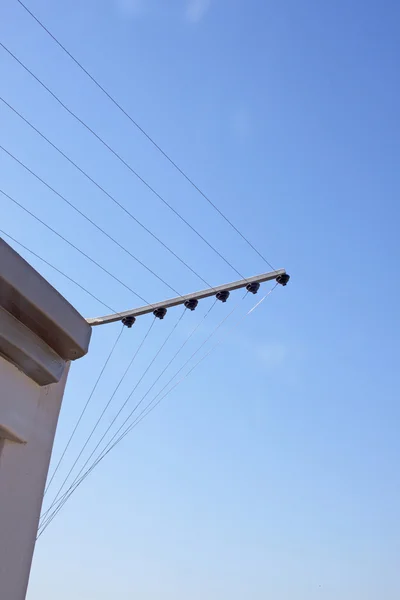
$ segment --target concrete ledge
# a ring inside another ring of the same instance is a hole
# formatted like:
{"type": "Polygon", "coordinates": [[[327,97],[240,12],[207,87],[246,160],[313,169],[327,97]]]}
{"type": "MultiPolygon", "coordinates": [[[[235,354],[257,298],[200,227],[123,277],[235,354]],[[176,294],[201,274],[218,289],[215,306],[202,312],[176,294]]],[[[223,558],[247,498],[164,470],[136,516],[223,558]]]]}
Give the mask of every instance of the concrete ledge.
{"type": "Polygon", "coordinates": [[[5,242],[5,241],[0,238],[0,304],[6,311],[29,329],[42,340],[64,360],[74,360],[81,357],[87,353],[91,334],[91,327],[75,309],[36,271],[16,252],[5,242]]]}
{"type": "Polygon", "coordinates": [[[4,309],[0,307],[0,351],[2,355],[12,362],[35,382],[42,386],[48,384],[55,383],[59,381],[65,368],[66,362],[40,338],[33,332],[4,309]]]}

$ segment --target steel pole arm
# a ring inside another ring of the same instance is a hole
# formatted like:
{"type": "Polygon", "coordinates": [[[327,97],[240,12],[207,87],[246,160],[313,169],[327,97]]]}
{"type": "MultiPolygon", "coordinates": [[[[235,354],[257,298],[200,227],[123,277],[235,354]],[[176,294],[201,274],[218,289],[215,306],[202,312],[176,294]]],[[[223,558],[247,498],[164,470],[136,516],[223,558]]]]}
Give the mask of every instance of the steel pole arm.
{"type": "Polygon", "coordinates": [[[108,323],[119,321],[126,317],[136,317],[150,313],[160,308],[166,309],[183,304],[189,300],[200,300],[209,297],[214,296],[219,292],[227,291],[229,292],[238,289],[244,288],[252,283],[261,283],[274,280],[279,280],[283,276],[286,285],[288,278],[284,269],[280,269],[275,271],[258,275],[248,278],[200,291],[140,307],[131,309],[126,311],[100,317],[87,319],[87,322],[92,326],[102,325],[108,323]]]}

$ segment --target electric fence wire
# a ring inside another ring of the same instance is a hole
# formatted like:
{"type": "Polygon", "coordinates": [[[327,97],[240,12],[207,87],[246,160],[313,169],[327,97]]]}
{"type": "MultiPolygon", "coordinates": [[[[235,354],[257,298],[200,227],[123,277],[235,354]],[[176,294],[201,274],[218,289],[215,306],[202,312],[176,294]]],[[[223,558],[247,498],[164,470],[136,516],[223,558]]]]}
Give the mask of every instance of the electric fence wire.
{"type": "Polygon", "coordinates": [[[24,163],[0,144],[0,149],[21,166],[51,191],[71,208],[99,231],[106,237],[138,263],[165,285],[175,293],[181,296],[179,292],[154,271],[138,258],[124,246],[89,217],[70,201],[24,163]]]}
{"type": "MultiPolygon", "coordinates": [[[[76,478],[78,478],[83,470],[86,466],[112,427],[142,381],[155,362],[158,357],[170,339],[182,320],[183,317],[186,312],[186,308],[185,308],[162,344],[153,357],[143,373],[126,399],[102,436],[94,449],[82,467],[76,478]]],[[[88,442],[92,436],[99,423],[101,418],[104,414],[104,410],[97,423],[74,464],[64,481],[51,505],[47,510],[42,517],[42,520],[47,517],[48,513],[52,510],[65,484],[88,442]]],[[[130,415],[134,413],[140,405],[143,399],[142,399],[136,405],[130,415]]],[[[112,397],[106,406],[110,404],[112,397]]],[[[153,323],[155,322],[155,317],[153,323]]]]}
{"type": "MultiPolygon", "coordinates": [[[[105,433],[72,485],[77,484],[66,499],[43,525],[38,537],[42,534],[73,492],[103,458],[168,395],[218,346],[225,340],[219,340],[204,356],[155,403],[154,402],[172,381],[204,346],[237,307],[235,307],[184,364],[181,368],[139,414],[135,421],[127,427],[120,437],[109,447],[121,429],[129,420],[146,397],[155,386],[197,329],[196,327],[150,387],[92,465],[78,481],[79,476],[111,427],[105,433]]],[[[17,0],[20,4],[105,94],[179,172],[263,260],[267,264],[273,269],[272,265],[267,260],[190,178],[98,82],[66,49],[21,1],[17,0]]],[[[241,273],[157,192],[115,151],[95,132],[74,113],[7,48],[0,42],[1,46],[43,87],[53,96],[62,107],[91,133],[143,183],[154,194],[238,274],[242,278],[241,273]]],[[[0,98],[3,102],[40,135],[94,184],[198,277],[211,288],[209,283],[204,279],[148,229],[142,224],[121,204],[77,165],[9,104],[4,99],[0,98]]],[[[162,282],[179,295],[177,291],[122,246],[77,208],[4,148],[0,148],[27,170],[103,233],[162,282]]],[[[123,283],[35,216],[0,189],[0,191],[7,197],[18,205],[103,270],[126,287],[123,283]]],[[[102,302],[82,286],[15,239],[13,240],[85,291],[112,311],[117,312],[102,302]]],[[[122,334],[123,327],[102,369],[88,400],[89,403],[122,334]]],[[[162,346],[128,398],[132,395],[176,328],[185,313],[185,310],[162,346]]],[[[105,409],[99,419],[67,477],[67,480],[104,414],[105,409]]],[[[87,402],[75,428],[60,461],[62,460],[87,406],[87,402]]],[[[256,309],[275,288],[274,288],[249,311],[245,314],[243,319],[256,309]]],[[[59,463],[45,491],[48,489],[56,473],[59,463]]],[[[110,403],[122,381],[121,379],[109,402],[110,403]]],[[[128,288],[146,303],[146,300],[128,288]]],[[[123,379],[131,366],[131,362],[122,379],[123,379]]],[[[116,418],[117,418],[125,405],[124,404],[116,418]]]]}
{"type": "Polygon", "coordinates": [[[273,292],[276,287],[276,284],[270,291],[247,312],[242,318],[238,320],[236,324],[214,345],[200,359],[186,374],[186,375],[173,385],[173,387],[156,402],[153,401],[157,398],[157,396],[146,406],[136,419],[125,432],[123,436],[124,437],[145,418],[160,404],[162,400],[178,386],[183,380],[187,378],[194,369],[199,365],[218,347],[226,340],[227,335],[232,333],[243,321],[243,320],[261,305],[269,295],[273,292]]]}
{"type": "Polygon", "coordinates": [[[164,399],[194,371],[217,347],[223,343],[226,339],[242,322],[246,317],[256,310],[273,291],[276,287],[276,285],[243,316],[236,323],[211,349],[207,351],[191,369],[179,380],[148,410],[149,406],[153,403],[154,399],[148,404],[138,416],[136,420],[130,425],[126,429],[116,441],[110,446],[110,442],[88,470],[82,476],[75,484],[73,489],[69,493],[69,494],[49,518],[46,524],[39,533],[38,538],[43,534],[45,530],[60,511],[74,491],[78,488],[94,469],[129,432],[133,429],[160,404],[160,402],[164,399]]]}
{"type": "Polygon", "coordinates": [[[105,307],[113,312],[113,313],[118,314],[117,311],[108,305],[74,279],[61,270],[27,246],[8,233],[1,229],[0,230],[0,234],[6,237],[32,255],[38,259],[68,280],[74,284],[94,299],[105,307]]]}
{"type": "Polygon", "coordinates": [[[243,275],[236,269],[222,253],[218,251],[216,247],[212,244],[192,225],[158,192],[116,151],[98,134],[84,121],[75,113],[37,76],[33,72],[30,68],[25,65],[8,47],[0,41],[0,46],[32,77],[58,102],[61,107],[65,110],[88,131],[106,148],[137,178],[145,185],[150,192],[154,195],[171,211],[188,227],[217,255],[233,270],[243,279],[245,279],[243,275]]]}
{"type": "MultiPolygon", "coordinates": [[[[157,378],[149,390],[145,393],[145,398],[149,392],[159,380],[163,374],[172,363],[177,357],[180,353],[209,315],[212,310],[215,306],[218,300],[214,300],[214,301],[210,308],[206,312],[198,323],[192,330],[166,366],[157,378]]],[[[78,474],[68,490],[59,498],[58,503],[61,503],[68,494],[71,489],[79,478],[80,475],[94,453],[97,449],[100,444],[99,442],[96,447],[81,469],[80,473],[78,474]]],[[[53,508],[57,504],[56,499],[52,503],[53,508]]],[[[48,515],[49,509],[42,516],[42,518],[48,515]]],[[[164,390],[166,386],[164,386],[160,393],[164,390]]],[[[175,374],[172,379],[177,375],[175,374]]],[[[169,382],[166,384],[169,385],[169,382]]],[[[142,402],[144,398],[143,396],[142,402]]]]}
{"type": "Polygon", "coordinates": [[[138,219],[120,202],[101,185],[96,181],[83,169],[38,129],[26,118],[2,97],[0,95],[0,100],[12,111],[31,128],[72,165],[103,193],[116,205],[135,222],[145,231],[151,236],[179,261],[198,278],[209,287],[212,287],[210,283],[206,280],[184,260],[138,219]]]}
{"type": "MultiPolygon", "coordinates": [[[[185,367],[192,359],[206,344],[234,312],[238,309],[242,302],[248,294],[247,291],[242,298],[235,306],[220,322],[209,335],[201,344],[197,349],[186,361],[178,371],[173,375],[169,381],[155,397],[156,399],[160,394],[185,367]]],[[[81,482],[79,478],[80,472],[77,477],[63,496],[58,500],[59,505],[56,509],[54,502],[51,508],[54,508],[53,514],[48,516],[46,521],[41,526],[39,536],[55,517],[81,482]]],[[[146,396],[147,392],[136,405],[129,415],[127,417],[105,447],[93,464],[98,464],[99,459],[107,450],[121,430],[129,421],[146,396]]],[[[167,396],[176,386],[166,393],[167,396]]],[[[87,471],[87,473],[92,470],[93,465],[87,471]]],[[[94,452],[93,451],[87,462],[89,461],[94,452]]],[[[153,399],[149,404],[154,401],[154,397],[153,399]]],[[[214,307],[212,306],[210,310],[214,307]]]]}
{"type": "Polygon", "coordinates": [[[20,5],[53,40],[86,75],[106,96],[121,112],[147,139],[188,182],[218,213],[229,225],[257,254],[272,270],[275,270],[271,264],[263,255],[218,207],[193,180],[160,146],[128,112],[122,106],[115,98],[112,94],[107,91],[99,82],[82,64],[79,60],[75,58],[72,54],[45,25],[21,0],[17,0],[20,5]]]}
{"type": "MultiPolygon", "coordinates": [[[[73,464],[58,490],[58,491],[50,506],[41,517],[42,520],[47,514],[57,500],[75,467],[96,430],[120,387],[133,364],[136,358],[150,334],[155,322],[155,316],[150,324],[127,367],[120,378],[109,399],[86,440],[76,458],[73,464]]],[[[85,406],[83,413],[86,409],[85,406]]],[[[60,462],[57,466],[59,467],[60,462]]],[[[75,429],[73,433],[75,433],[75,429]]]]}
{"type": "Polygon", "coordinates": [[[119,333],[113,345],[111,350],[106,359],[94,384],[86,402],[72,431],[56,466],[49,481],[46,486],[43,496],[45,496],[52,483],[65,456],[85,413],[90,403],[100,381],[103,375],[108,364],[112,357],[124,330],[124,325],[122,325],[119,333]]]}
{"type": "Polygon", "coordinates": [[[33,218],[83,256],[100,269],[141,300],[146,304],[152,305],[142,296],[130,287],[108,270],[65,237],[48,224],[3,190],[0,188],[0,193],[33,218]]]}

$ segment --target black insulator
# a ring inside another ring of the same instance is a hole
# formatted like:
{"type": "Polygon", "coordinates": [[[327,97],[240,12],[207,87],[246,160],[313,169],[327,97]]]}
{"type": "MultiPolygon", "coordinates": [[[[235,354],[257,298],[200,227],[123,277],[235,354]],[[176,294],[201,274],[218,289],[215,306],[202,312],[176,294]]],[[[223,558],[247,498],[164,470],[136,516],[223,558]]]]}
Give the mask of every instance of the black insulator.
{"type": "Polygon", "coordinates": [[[286,286],[289,281],[290,277],[287,273],[283,273],[285,274],[279,275],[276,279],[277,283],[283,285],[281,286],[286,286]]]}
{"type": "Polygon", "coordinates": [[[222,302],[226,302],[230,295],[230,292],[225,290],[223,291],[221,291],[216,294],[216,298],[222,302]]]}
{"type": "Polygon", "coordinates": [[[127,316],[122,319],[122,322],[126,327],[131,328],[134,323],[135,323],[136,319],[134,316],[127,316]]]}
{"type": "Polygon", "coordinates": [[[247,285],[246,288],[247,291],[253,294],[256,294],[258,291],[260,287],[260,283],[256,282],[252,282],[247,285]]]}
{"type": "Polygon", "coordinates": [[[153,311],[154,316],[162,320],[165,316],[167,312],[167,309],[164,307],[160,307],[162,308],[157,308],[157,309],[153,311]]]}
{"type": "Polygon", "coordinates": [[[190,299],[184,302],[184,306],[189,310],[194,311],[198,305],[198,300],[196,299],[190,299]]]}

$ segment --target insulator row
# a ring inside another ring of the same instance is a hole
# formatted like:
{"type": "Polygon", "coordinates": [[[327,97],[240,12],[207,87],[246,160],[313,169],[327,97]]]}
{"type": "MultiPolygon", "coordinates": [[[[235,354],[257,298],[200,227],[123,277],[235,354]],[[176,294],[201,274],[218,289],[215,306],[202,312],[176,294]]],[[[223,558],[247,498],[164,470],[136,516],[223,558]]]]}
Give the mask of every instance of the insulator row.
{"type": "MultiPolygon", "coordinates": [[[[194,311],[197,307],[199,302],[197,298],[192,298],[184,301],[184,305],[187,310],[194,311]]],[[[224,303],[227,301],[230,296],[230,292],[227,290],[221,290],[215,294],[216,299],[224,303]]],[[[246,289],[248,293],[256,294],[260,288],[260,282],[252,282],[247,284],[246,289]]],[[[161,320],[167,315],[167,308],[163,307],[159,307],[153,311],[155,317],[161,320]]],[[[286,286],[291,276],[285,273],[276,277],[276,282],[282,286],[286,286]]],[[[122,324],[129,328],[135,323],[136,319],[133,315],[122,318],[122,324]]]]}

